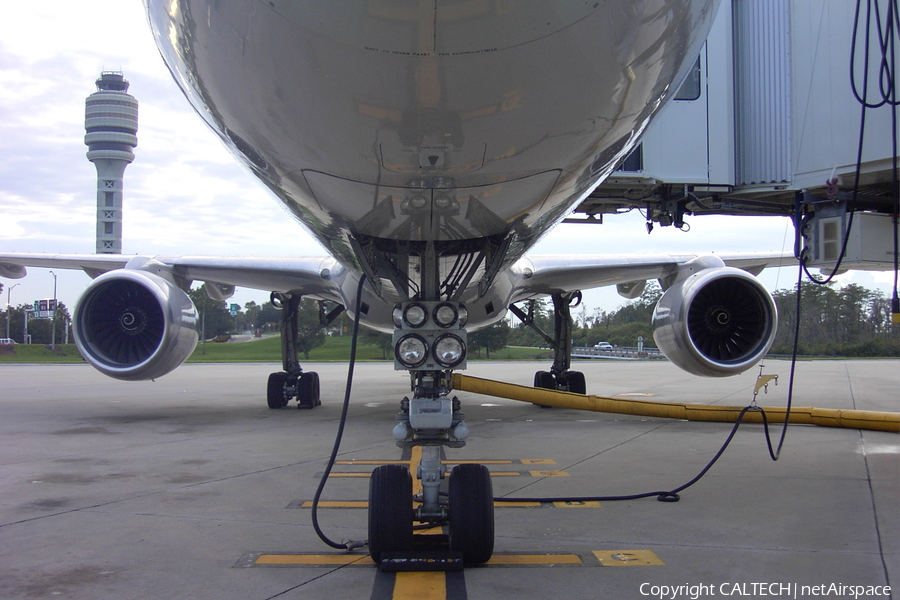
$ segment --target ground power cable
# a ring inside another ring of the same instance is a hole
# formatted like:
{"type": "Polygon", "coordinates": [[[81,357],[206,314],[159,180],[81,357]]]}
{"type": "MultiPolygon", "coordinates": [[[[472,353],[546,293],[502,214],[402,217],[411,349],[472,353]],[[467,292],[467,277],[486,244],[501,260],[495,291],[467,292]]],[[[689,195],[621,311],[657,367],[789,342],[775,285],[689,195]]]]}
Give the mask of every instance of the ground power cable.
{"type": "Polygon", "coordinates": [[[653,497],[662,502],[676,502],[680,500],[680,493],[697,483],[716,463],[730,444],[741,425],[744,417],[749,412],[757,412],[761,414],[768,453],[772,461],[777,461],[780,457],[788,428],[793,400],[793,388],[799,343],[801,304],[800,286],[803,280],[804,271],[802,264],[798,270],[798,280],[796,286],[796,321],[794,329],[793,346],[788,386],[785,416],[777,447],[773,449],[772,439],[765,410],[755,404],[755,395],[753,402],[741,410],[727,438],[713,457],[695,477],[680,486],[667,491],[656,491],[627,495],[561,497],[543,498],[495,497],[495,501],[523,503],[546,503],[563,502],[572,503],[625,501],[653,497]]]}
{"type": "Polygon", "coordinates": [[[351,340],[351,346],[345,392],[339,424],[332,451],[327,466],[318,486],[312,503],[311,516],[313,526],[319,538],[327,545],[336,549],[352,550],[366,546],[368,542],[357,540],[345,540],[340,543],[334,541],[327,537],[321,529],[318,522],[318,504],[326,483],[334,466],[340,447],[349,407],[356,355],[363,287],[367,276],[362,274],[357,287],[356,302],[351,340]]]}
{"type": "Polygon", "coordinates": [[[829,284],[841,270],[841,264],[845,257],[858,199],[861,174],[867,110],[888,107],[891,111],[891,118],[892,172],[890,193],[893,197],[892,202],[893,281],[891,303],[892,322],[900,325],[900,297],[898,293],[898,279],[900,275],[900,186],[900,165],[898,161],[898,134],[900,130],[897,111],[900,106],[898,66],[896,62],[896,55],[900,33],[900,0],[888,0],[882,5],[881,0],[867,0],[865,14],[862,10],[862,0],[856,0],[850,50],[850,81],[852,94],[861,107],[860,123],[853,191],[848,206],[849,216],[840,252],[834,268],[825,279],[820,279],[810,273],[805,264],[807,256],[803,255],[798,257],[810,281],[818,285],[829,284]],[[873,57],[871,49],[874,44],[876,51],[877,71],[878,77],[876,101],[869,101],[870,86],[869,77],[873,57]],[[858,86],[857,63],[856,56],[859,43],[861,19],[864,20],[862,82],[858,86]],[[881,6],[885,6],[883,19],[881,6]],[[873,33],[873,25],[877,37],[873,33]]]}

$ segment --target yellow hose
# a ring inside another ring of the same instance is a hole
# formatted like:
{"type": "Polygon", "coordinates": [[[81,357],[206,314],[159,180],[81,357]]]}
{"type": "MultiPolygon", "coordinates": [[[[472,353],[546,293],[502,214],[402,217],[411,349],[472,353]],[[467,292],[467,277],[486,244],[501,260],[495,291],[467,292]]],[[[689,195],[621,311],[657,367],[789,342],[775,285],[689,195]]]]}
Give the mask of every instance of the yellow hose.
{"type": "MultiPolygon", "coordinates": [[[[695,421],[724,422],[735,422],[743,407],[727,406],[698,405],[603,397],[536,388],[500,382],[455,373],[451,376],[453,389],[537,404],[583,410],[695,421]]],[[[811,407],[792,407],[789,422],[793,424],[810,424],[828,427],[839,427],[900,433],[900,413],[856,410],[826,409],[811,407]]],[[[762,407],[769,422],[784,423],[786,410],[782,407],[762,407]]],[[[762,416],[759,412],[751,411],[745,414],[743,422],[762,423],[762,416]]]]}

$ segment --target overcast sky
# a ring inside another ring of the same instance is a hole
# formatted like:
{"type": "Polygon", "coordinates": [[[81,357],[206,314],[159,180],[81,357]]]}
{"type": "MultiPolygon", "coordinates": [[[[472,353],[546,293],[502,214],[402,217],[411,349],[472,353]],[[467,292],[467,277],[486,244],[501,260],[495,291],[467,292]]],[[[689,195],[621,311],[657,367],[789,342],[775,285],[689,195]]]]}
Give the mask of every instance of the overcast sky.
{"type": "MultiPolygon", "coordinates": [[[[170,77],[154,45],[140,0],[81,0],[77,2],[6,2],[0,22],[0,251],[92,253],[95,247],[96,173],[84,154],[84,98],[96,90],[94,82],[103,70],[122,70],[140,104],[137,158],[125,171],[123,252],[128,254],[283,255],[321,255],[325,252],[235,160],[195,114],[170,77]]],[[[608,218],[605,225],[559,225],[539,245],[535,253],[565,253],[791,251],[793,234],[785,218],[712,217],[689,219],[690,233],[657,227],[650,236],[639,213],[608,218]]],[[[21,284],[11,292],[12,305],[52,296],[54,279],[45,269],[31,269],[23,280],[0,280],[6,286],[21,284]]],[[[90,279],[81,272],[58,270],[57,296],[71,308],[90,279]]],[[[586,293],[588,309],[613,309],[625,302],[612,291],[586,293]]],[[[780,269],[765,273],[762,281],[772,288],[788,288],[796,281],[796,269],[780,269]]],[[[889,274],[853,273],[844,279],[887,290],[889,274]]],[[[266,301],[268,293],[240,289],[233,300],[242,305],[249,300],[266,301]]],[[[3,290],[2,306],[6,304],[8,287],[3,290]]]]}

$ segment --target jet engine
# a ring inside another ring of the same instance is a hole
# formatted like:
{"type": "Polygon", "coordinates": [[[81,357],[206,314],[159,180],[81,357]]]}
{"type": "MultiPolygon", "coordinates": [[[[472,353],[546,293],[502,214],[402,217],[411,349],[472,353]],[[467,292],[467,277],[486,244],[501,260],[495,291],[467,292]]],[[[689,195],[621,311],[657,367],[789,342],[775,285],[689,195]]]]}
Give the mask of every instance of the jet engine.
{"type": "Polygon", "coordinates": [[[76,304],[73,323],[75,341],[81,353],[90,364],[106,375],[119,379],[131,381],[153,379],[166,374],[181,364],[193,351],[198,341],[196,308],[185,292],[162,277],[145,271],[129,269],[121,269],[106,273],[93,281],[76,304]]]}
{"type": "Polygon", "coordinates": [[[703,376],[728,376],[738,374],[748,369],[762,359],[774,341],[777,325],[776,307],[768,291],[753,275],[736,268],[722,266],[703,269],[679,280],[666,290],[656,306],[653,316],[654,338],[658,347],[669,360],[688,372],[703,376]]]}

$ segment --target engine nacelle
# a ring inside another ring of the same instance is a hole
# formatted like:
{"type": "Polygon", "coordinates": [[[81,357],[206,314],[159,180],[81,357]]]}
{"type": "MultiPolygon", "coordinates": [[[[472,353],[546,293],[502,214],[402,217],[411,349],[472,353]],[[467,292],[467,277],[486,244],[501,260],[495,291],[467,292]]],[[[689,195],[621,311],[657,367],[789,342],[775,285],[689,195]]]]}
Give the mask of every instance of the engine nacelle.
{"type": "Polygon", "coordinates": [[[754,276],[740,269],[729,267],[703,269],[677,282],[665,292],[658,302],[653,315],[654,338],[658,347],[669,360],[690,373],[705,376],[728,376],[738,374],[750,368],[765,356],[774,341],[777,325],[777,311],[770,294],[754,276]]]}
{"type": "Polygon", "coordinates": [[[131,381],[153,379],[169,373],[190,356],[197,344],[197,311],[191,299],[179,288],[160,276],[140,270],[118,269],[96,278],[89,286],[76,304],[73,324],[75,341],[81,353],[90,364],[106,375],[119,379],[131,381]]]}

